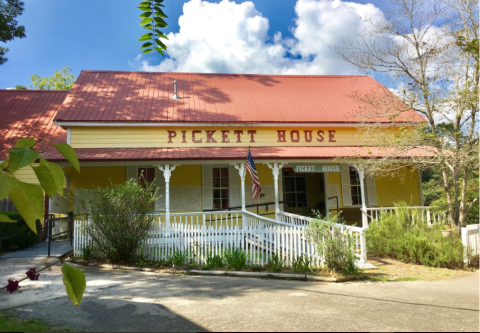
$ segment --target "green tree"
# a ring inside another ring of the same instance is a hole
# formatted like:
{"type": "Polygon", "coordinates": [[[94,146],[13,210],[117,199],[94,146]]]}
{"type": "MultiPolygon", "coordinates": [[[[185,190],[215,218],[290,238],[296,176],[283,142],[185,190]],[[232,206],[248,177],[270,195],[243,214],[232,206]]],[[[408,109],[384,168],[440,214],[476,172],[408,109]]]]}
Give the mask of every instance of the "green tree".
{"type": "MultiPolygon", "coordinates": [[[[8,149],[8,157],[0,165],[0,201],[8,197],[11,200],[30,229],[37,235],[36,220],[42,220],[45,212],[44,203],[45,194],[52,198],[57,194],[63,196],[63,190],[65,182],[65,177],[61,167],[54,163],[46,161],[34,148],[37,143],[34,138],[23,138],[16,141],[16,146],[8,149]],[[32,168],[41,186],[24,182],[15,177],[15,172],[21,168],[32,168]]],[[[65,263],[62,268],[63,278],[67,293],[75,305],[80,305],[86,285],[84,272],[65,263]]],[[[52,144],[57,151],[61,154],[80,172],[80,166],[76,153],[71,146],[65,143],[52,144]]],[[[18,290],[18,281],[9,280],[7,289],[11,292],[18,290]]],[[[0,223],[15,223],[7,216],[0,213],[0,223]]],[[[32,274],[35,275],[35,269],[32,274]]]]}
{"type": "Polygon", "coordinates": [[[29,89],[25,86],[21,85],[16,85],[15,88],[17,90],[24,90],[29,89]]]}
{"type": "Polygon", "coordinates": [[[366,136],[378,143],[378,147],[386,152],[386,158],[350,161],[352,165],[361,164],[367,165],[366,172],[384,174],[395,172],[407,165],[420,170],[431,167],[439,168],[450,224],[460,226],[464,224],[470,211],[479,202],[479,196],[471,197],[468,191],[472,171],[478,168],[479,120],[480,62],[478,49],[479,21],[478,1],[465,0],[391,0],[392,8],[383,19],[365,19],[367,27],[356,32],[356,39],[343,42],[334,49],[341,58],[368,73],[374,72],[381,73],[395,84],[403,100],[392,94],[380,94],[368,93],[355,96],[363,105],[367,126],[360,126],[366,136]],[[390,118],[393,122],[400,113],[414,110],[425,118],[426,124],[414,128],[410,127],[389,131],[383,126],[374,126],[378,119],[390,118]],[[409,155],[412,149],[424,151],[428,158],[398,159],[409,155]]]}
{"type": "Polygon", "coordinates": [[[54,75],[47,77],[41,77],[37,74],[34,74],[31,78],[32,83],[29,85],[30,89],[45,90],[68,90],[72,87],[75,82],[76,78],[72,73],[71,75],[71,70],[69,66],[67,66],[59,71],[55,69],[54,75]]]}
{"type": "MultiPolygon", "coordinates": [[[[18,24],[16,17],[22,15],[24,8],[24,2],[19,0],[0,0],[0,41],[5,43],[16,38],[22,38],[26,37],[25,32],[25,27],[18,24]]],[[[8,60],[5,56],[9,49],[0,46],[0,65],[4,63],[8,60]]]]}

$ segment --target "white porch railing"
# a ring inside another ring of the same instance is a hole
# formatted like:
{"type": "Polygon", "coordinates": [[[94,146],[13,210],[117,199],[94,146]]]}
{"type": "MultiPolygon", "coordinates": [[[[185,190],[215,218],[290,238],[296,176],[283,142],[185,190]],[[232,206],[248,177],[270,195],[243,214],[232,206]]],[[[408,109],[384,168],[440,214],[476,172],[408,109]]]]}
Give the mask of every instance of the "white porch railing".
{"type": "MultiPolygon", "coordinates": [[[[432,212],[431,207],[427,206],[411,206],[406,208],[411,216],[412,222],[425,222],[429,225],[439,222],[443,222],[447,221],[446,213],[436,213],[432,212]]],[[[381,217],[382,214],[395,212],[400,209],[406,209],[403,207],[378,207],[376,208],[366,208],[366,212],[362,212],[363,214],[367,213],[367,223],[373,220],[378,221],[381,217]]]]}
{"type": "MultiPolygon", "coordinates": [[[[221,253],[227,249],[238,248],[246,251],[248,256],[247,261],[253,264],[266,264],[273,254],[276,254],[285,261],[287,265],[291,265],[292,261],[305,254],[310,258],[312,264],[320,266],[323,261],[323,255],[318,254],[316,245],[308,240],[305,226],[293,224],[275,220],[244,211],[224,212],[170,213],[170,223],[165,222],[165,214],[155,215],[155,220],[142,249],[144,255],[148,255],[149,260],[166,260],[179,252],[185,252],[188,258],[198,264],[205,263],[207,256],[221,253]]],[[[74,238],[74,257],[82,256],[82,249],[91,244],[91,238],[86,231],[86,227],[89,222],[85,220],[76,220],[74,238]]],[[[346,227],[349,233],[355,236],[354,252],[361,262],[366,261],[365,235],[361,228],[346,227]]]]}

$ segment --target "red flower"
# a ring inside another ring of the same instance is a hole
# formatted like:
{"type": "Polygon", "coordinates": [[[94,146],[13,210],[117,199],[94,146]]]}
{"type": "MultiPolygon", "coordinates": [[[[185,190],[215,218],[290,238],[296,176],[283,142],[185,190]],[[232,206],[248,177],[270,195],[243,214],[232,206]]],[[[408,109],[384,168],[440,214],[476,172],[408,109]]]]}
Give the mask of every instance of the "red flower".
{"type": "Polygon", "coordinates": [[[33,281],[38,280],[40,274],[38,273],[36,273],[36,268],[30,268],[29,271],[26,272],[26,276],[27,275],[29,279],[33,281]]]}
{"type": "Polygon", "coordinates": [[[12,293],[20,289],[21,287],[19,285],[19,281],[11,279],[8,280],[8,286],[7,284],[6,290],[12,293]]]}

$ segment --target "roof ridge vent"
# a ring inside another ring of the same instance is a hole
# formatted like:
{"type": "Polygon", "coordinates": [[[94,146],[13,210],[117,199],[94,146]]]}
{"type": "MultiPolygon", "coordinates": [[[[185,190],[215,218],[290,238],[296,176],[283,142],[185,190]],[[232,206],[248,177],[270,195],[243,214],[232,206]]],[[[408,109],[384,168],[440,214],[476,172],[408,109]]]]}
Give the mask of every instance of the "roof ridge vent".
{"type": "Polygon", "coordinates": [[[171,98],[171,100],[177,101],[175,100],[180,100],[179,96],[178,98],[177,87],[177,80],[174,80],[174,94],[171,98]]]}

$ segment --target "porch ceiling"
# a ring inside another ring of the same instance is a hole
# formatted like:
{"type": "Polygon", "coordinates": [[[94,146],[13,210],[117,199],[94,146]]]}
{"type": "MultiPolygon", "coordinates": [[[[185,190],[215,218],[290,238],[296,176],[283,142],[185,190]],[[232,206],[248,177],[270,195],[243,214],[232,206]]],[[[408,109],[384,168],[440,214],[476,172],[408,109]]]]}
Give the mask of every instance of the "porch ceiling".
{"type": "MultiPolygon", "coordinates": [[[[203,147],[201,148],[79,148],[75,149],[77,153],[79,160],[84,162],[95,161],[163,161],[186,160],[232,160],[245,159],[249,148],[243,147],[213,147],[211,148],[203,147]]],[[[336,147],[251,147],[252,156],[257,160],[268,159],[329,159],[339,157],[349,157],[376,158],[395,155],[394,149],[381,149],[370,147],[354,147],[350,146],[336,147]]],[[[408,154],[397,154],[399,158],[424,157],[430,157],[434,156],[432,147],[425,147],[412,149],[408,154]]],[[[56,151],[51,151],[43,155],[46,160],[57,162],[62,162],[67,161],[56,151]]]]}

